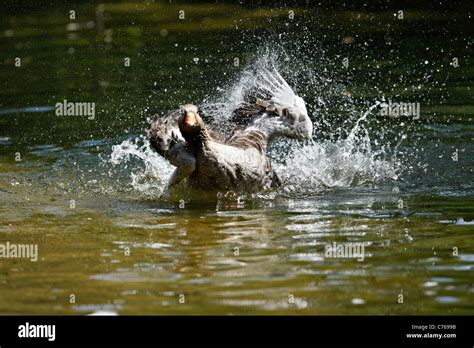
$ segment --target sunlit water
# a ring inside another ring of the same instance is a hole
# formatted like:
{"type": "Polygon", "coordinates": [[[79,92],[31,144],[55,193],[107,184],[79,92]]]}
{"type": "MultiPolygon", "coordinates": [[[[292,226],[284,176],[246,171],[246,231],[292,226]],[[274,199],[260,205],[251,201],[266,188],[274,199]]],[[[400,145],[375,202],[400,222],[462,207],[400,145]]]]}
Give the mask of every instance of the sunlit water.
{"type": "Polygon", "coordinates": [[[454,42],[433,39],[433,35],[444,36],[434,14],[426,29],[432,36],[422,36],[415,12],[413,22],[398,27],[389,13],[362,13],[364,20],[359,26],[340,27],[346,15],[356,24],[357,13],[321,13],[306,9],[302,21],[288,25],[285,10],[272,10],[268,29],[261,26],[260,12],[238,7],[189,6],[190,27],[180,27],[173,18],[178,9],[175,5],[123,5],[83,6],[85,17],[73,22],[61,16],[61,11],[2,17],[0,29],[2,92],[0,115],[0,243],[38,244],[38,261],[0,258],[0,313],[87,314],[101,312],[129,314],[474,314],[473,168],[472,50],[460,16],[454,42]],[[248,88],[260,83],[254,72],[273,63],[305,101],[314,124],[314,136],[310,141],[279,140],[268,151],[283,185],[279,189],[252,194],[230,192],[211,197],[194,197],[183,184],[170,191],[165,186],[174,168],[150,149],[144,137],[145,120],[156,112],[161,114],[186,102],[199,103],[212,126],[226,132],[232,127],[227,117],[248,88]],[[96,119],[54,116],[54,104],[63,100],[97,102],[96,119]],[[421,103],[421,119],[380,117],[380,107],[389,100],[421,103]],[[326,247],[335,244],[364,246],[363,258],[328,257],[326,247]],[[232,18],[193,25],[193,16],[218,17],[235,11],[242,33],[232,18]],[[463,62],[457,70],[450,65],[451,51],[463,62]],[[380,21],[381,29],[373,28],[363,31],[371,21],[380,21]],[[22,57],[23,67],[13,67],[16,56],[22,57]],[[350,57],[350,69],[340,63],[344,56],[350,57]],[[353,44],[340,43],[347,36],[356,37],[353,44]],[[122,58],[130,56],[131,67],[124,67],[122,58]],[[401,43],[394,43],[399,35],[405,38],[401,43]],[[326,18],[314,26],[314,18],[326,18]]]}

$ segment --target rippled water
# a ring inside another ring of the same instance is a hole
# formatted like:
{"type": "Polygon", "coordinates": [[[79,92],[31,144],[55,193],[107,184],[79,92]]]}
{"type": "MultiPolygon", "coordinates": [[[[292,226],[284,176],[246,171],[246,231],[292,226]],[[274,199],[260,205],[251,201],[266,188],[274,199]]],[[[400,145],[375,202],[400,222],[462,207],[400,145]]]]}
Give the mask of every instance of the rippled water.
{"type": "Polygon", "coordinates": [[[102,6],[81,5],[78,20],[70,21],[65,8],[43,9],[29,13],[13,7],[0,20],[0,72],[2,84],[0,103],[0,243],[38,244],[39,260],[0,258],[0,313],[87,314],[101,312],[134,314],[473,314],[474,287],[473,186],[472,30],[465,13],[407,11],[406,22],[394,21],[392,11],[338,11],[318,9],[299,9],[296,21],[287,20],[288,9],[260,9],[227,5],[186,5],[187,21],[176,21],[179,5],[121,3],[102,6]],[[146,117],[173,109],[186,102],[200,103],[213,126],[225,130],[232,127],[226,116],[242,95],[242,90],[258,82],[252,71],[272,62],[305,100],[314,125],[314,138],[309,141],[280,140],[269,149],[274,168],[284,183],[280,189],[256,194],[221,193],[216,197],[194,197],[183,185],[169,192],[165,185],[174,168],[150,149],[143,137],[146,117]],[[421,103],[421,119],[381,117],[379,108],[389,100],[421,103]],[[96,118],[55,116],[54,104],[65,100],[96,103],[96,118]],[[332,245],[364,247],[363,257],[331,257],[326,250],[332,245]],[[22,67],[14,67],[15,56],[22,58],[22,67]],[[131,57],[131,67],[124,67],[124,57],[131,57]],[[457,57],[461,66],[455,68],[451,58],[457,57]],[[349,57],[347,69],[342,63],[343,57],[349,57]]]}

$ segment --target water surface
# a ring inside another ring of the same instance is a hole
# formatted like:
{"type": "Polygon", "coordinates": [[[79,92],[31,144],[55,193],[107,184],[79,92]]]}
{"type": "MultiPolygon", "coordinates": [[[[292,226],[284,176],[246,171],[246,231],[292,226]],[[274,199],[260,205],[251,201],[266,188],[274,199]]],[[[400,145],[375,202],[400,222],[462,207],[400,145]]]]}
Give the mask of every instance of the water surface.
{"type": "Polygon", "coordinates": [[[46,8],[32,11],[15,6],[0,18],[0,243],[38,244],[39,260],[0,258],[0,314],[89,314],[102,311],[126,314],[474,314],[474,273],[473,96],[472,23],[463,6],[446,10],[407,9],[403,21],[396,18],[394,10],[295,8],[295,19],[288,19],[288,8],[261,8],[215,4],[185,5],[120,3],[103,5],[78,5],[76,20],[69,20],[69,7],[46,8]],[[163,191],[172,167],[153,153],[143,139],[146,118],[189,102],[200,104],[217,127],[228,128],[225,111],[243,87],[254,82],[246,70],[272,61],[306,103],[315,128],[312,142],[280,141],[269,150],[283,185],[280,189],[252,195],[227,192],[207,199],[192,196],[184,186],[170,192],[163,191]],[[421,119],[381,117],[377,104],[388,100],[421,103],[421,119]],[[96,103],[96,118],[55,116],[54,105],[64,100],[96,103]],[[325,247],[334,243],[364,245],[364,259],[326,257],[325,247]],[[178,20],[179,10],[185,10],[185,20],[178,20]],[[21,57],[21,67],[14,67],[16,58],[21,57]]]}

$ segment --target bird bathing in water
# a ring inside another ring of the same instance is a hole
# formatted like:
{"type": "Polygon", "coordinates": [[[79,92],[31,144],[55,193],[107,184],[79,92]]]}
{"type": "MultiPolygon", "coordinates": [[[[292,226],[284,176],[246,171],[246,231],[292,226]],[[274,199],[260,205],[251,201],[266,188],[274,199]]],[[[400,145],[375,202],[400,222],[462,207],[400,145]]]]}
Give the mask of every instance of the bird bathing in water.
{"type": "Polygon", "coordinates": [[[308,116],[304,100],[296,94],[276,69],[269,70],[265,69],[257,75],[261,82],[258,88],[249,90],[243,102],[234,109],[231,115],[238,125],[228,137],[212,130],[203,120],[196,105],[187,104],[163,117],[156,117],[150,121],[147,135],[151,145],[160,155],[170,161],[176,168],[170,180],[169,186],[176,185],[186,178],[190,188],[207,191],[233,191],[256,192],[271,187],[276,187],[281,183],[272,168],[271,162],[266,153],[269,143],[280,137],[299,139],[310,139],[312,135],[312,122],[308,116]]]}

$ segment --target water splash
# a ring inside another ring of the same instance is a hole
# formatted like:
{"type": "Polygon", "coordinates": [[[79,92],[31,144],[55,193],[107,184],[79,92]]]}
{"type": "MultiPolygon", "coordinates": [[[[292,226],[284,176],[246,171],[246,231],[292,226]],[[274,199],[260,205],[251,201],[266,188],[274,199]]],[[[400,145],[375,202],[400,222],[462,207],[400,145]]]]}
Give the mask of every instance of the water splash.
{"type": "Polygon", "coordinates": [[[137,191],[148,196],[161,196],[165,190],[170,177],[174,169],[170,163],[159,155],[150,147],[149,143],[143,136],[133,139],[123,141],[121,144],[112,146],[112,152],[110,158],[110,162],[114,165],[122,165],[138,161],[139,162],[130,173],[131,185],[137,191]]]}
{"type": "Polygon", "coordinates": [[[304,192],[311,193],[320,192],[327,188],[356,186],[368,183],[379,183],[388,179],[398,180],[398,171],[395,163],[377,158],[378,153],[367,151],[355,145],[346,139],[333,142],[329,141],[317,142],[292,148],[285,163],[277,163],[273,166],[284,183],[283,190],[287,192],[304,192]]]}
{"type": "Polygon", "coordinates": [[[276,150],[271,156],[276,159],[274,166],[284,183],[283,192],[301,192],[312,193],[319,192],[327,188],[356,186],[368,183],[378,183],[388,180],[395,180],[399,179],[400,163],[394,156],[388,157],[389,150],[384,146],[374,149],[369,132],[362,124],[367,119],[371,112],[379,106],[380,102],[376,103],[368,108],[356,122],[346,138],[335,140],[323,140],[317,141],[313,139],[308,144],[292,146],[284,161],[278,161],[282,150],[276,150]]]}
{"type": "MultiPolygon", "coordinates": [[[[328,188],[340,187],[344,188],[371,183],[378,183],[388,180],[398,180],[401,164],[394,156],[394,151],[385,145],[373,144],[366,122],[374,109],[378,107],[380,101],[371,106],[361,115],[357,115],[356,109],[351,101],[346,99],[347,108],[351,114],[352,125],[345,121],[329,135],[318,127],[323,121],[316,112],[313,118],[315,132],[313,139],[305,143],[283,139],[270,148],[269,155],[274,161],[274,168],[283,182],[282,193],[316,193],[328,188]]],[[[233,109],[246,102],[249,94],[257,95],[262,98],[266,88],[265,73],[275,68],[285,71],[275,55],[265,53],[244,71],[228,89],[221,89],[221,94],[207,98],[199,105],[209,122],[221,132],[230,132],[235,126],[230,121],[233,109]]],[[[144,137],[130,141],[126,140],[122,144],[114,146],[110,161],[116,165],[130,161],[132,157],[143,162],[141,169],[136,169],[131,174],[131,184],[136,191],[149,195],[162,195],[174,167],[150,148],[144,137]]],[[[315,91],[321,90],[320,82],[328,83],[327,79],[320,80],[317,72],[312,70],[312,77],[306,80],[305,89],[311,88],[313,83],[315,91]]],[[[307,106],[315,110],[314,104],[325,105],[320,95],[316,99],[306,98],[307,106]]],[[[335,90],[340,91],[338,86],[335,90]]]]}

